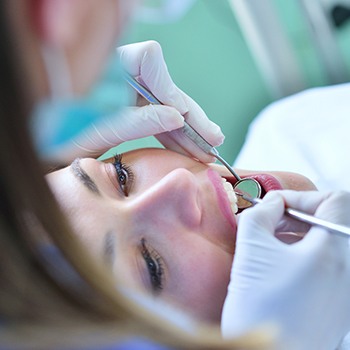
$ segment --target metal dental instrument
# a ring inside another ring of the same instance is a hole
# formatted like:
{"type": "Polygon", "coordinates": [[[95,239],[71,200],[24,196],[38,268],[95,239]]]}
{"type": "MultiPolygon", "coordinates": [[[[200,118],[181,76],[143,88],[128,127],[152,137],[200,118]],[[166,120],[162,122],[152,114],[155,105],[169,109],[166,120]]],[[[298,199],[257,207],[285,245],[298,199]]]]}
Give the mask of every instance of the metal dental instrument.
{"type": "MultiPolygon", "coordinates": [[[[344,225],[337,224],[318,218],[314,216],[295,209],[289,208],[285,208],[285,215],[295,219],[299,221],[307,223],[311,225],[322,227],[337,233],[344,234],[350,236],[350,227],[342,226],[344,225]]],[[[243,199],[250,202],[254,205],[262,202],[262,200],[257,198],[252,198],[244,194],[237,193],[235,194],[239,196],[244,198],[243,199]]]]}
{"type": "MultiPolygon", "coordinates": [[[[226,160],[222,158],[216,148],[211,145],[193,128],[184,120],[184,125],[182,128],[183,133],[203,151],[208,154],[213,156],[223,164],[236,179],[238,181],[233,185],[234,189],[235,189],[247,194],[253,198],[260,198],[261,194],[261,186],[255,179],[251,178],[241,178],[233,169],[226,160]]],[[[153,104],[160,105],[162,104],[150,91],[141,84],[133,77],[124,71],[124,77],[127,82],[144,98],[149,102],[153,104]]],[[[242,200],[239,196],[237,205],[239,209],[243,209],[248,207],[252,205],[252,203],[246,200],[242,200]]]]}

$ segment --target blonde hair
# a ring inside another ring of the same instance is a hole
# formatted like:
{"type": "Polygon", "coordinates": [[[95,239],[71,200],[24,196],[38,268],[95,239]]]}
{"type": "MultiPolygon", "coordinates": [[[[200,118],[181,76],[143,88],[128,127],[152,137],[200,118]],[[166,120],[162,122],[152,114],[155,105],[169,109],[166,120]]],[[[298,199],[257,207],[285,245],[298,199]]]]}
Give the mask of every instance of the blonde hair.
{"type": "Polygon", "coordinates": [[[8,348],[28,348],[39,349],[73,347],[82,347],[86,344],[93,345],[107,344],[131,336],[144,337],[183,349],[267,349],[269,337],[264,331],[225,341],[221,339],[219,328],[192,322],[186,330],[160,314],[152,313],[149,309],[134,301],[115,287],[115,282],[107,272],[92,259],[76,240],[69,227],[45,181],[43,167],[38,160],[30,138],[28,118],[33,108],[34,100],[29,94],[28,82],[23,83],[27,75],[12,37],[13,33],[6,9],[7,1],[1,1],[0,6],[0,70],[1,74],[0,85],[0,226],[0,284],[0,319],[2,323],[0,331],[1,346],[8,348]],[[61,265],[52,260],[49,255],[43,253],[38,240],[42,232],[55,244],[70,267],[83,282],[79,284],[72,283],[61,265]]]}

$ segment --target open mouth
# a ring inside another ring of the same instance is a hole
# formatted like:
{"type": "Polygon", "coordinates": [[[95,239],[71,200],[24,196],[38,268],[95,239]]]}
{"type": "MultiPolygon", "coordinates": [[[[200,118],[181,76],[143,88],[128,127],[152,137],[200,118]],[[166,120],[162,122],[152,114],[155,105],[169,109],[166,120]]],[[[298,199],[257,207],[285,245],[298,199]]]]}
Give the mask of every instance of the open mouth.
{"type": "MultiPolygon", "coordinates": [[[[274,190],[278,190],[283,189],[283,188],[279,181],[273,176],[269,174],[251,174],[253,175],[242,176],[242,179],[247,178],[251,178],[258,182],[260,184],[261,188],[261,193],[260,198],[263,198],[267,192],[274,190]]],[[[237,182],[237,178],[236,180],[233,176],[228,177],[226,176],[222,178],[226,180],[226,184],[228,182],[232,185],[229,187],[233,187],[233,191],[234,191],[234,187],[237,182]]],[[[236,214],[239,213],[246,208],[250,206],[250,204],[243,208],[238,208],[239,206],[239,202],[237,205],[237,196],[235,196],[236,198],[235,205],[237,209],[235,212],[233,207],[232,209],[236,214]]],[[[228,184],[227,187],[229,186],[228,184]]]]}

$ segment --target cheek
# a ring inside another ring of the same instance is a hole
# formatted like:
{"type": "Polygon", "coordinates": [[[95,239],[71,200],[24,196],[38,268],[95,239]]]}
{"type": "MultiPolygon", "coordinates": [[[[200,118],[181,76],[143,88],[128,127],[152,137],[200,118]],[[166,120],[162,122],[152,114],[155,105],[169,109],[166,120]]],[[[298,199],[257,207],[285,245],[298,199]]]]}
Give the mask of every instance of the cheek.
{"type": "Polygon", "coordinates": [[[283,189],[289,189],[298,191],[302,191],[317,190],[316,186],[307,178],[299,174],[289,173],[280,172],[277,177],[282,185],[283,189]]]}
{"type": "Polygon", "coordinates": [[[186,310],[202,321],[213,322],[219,322],[221,317],[221,313],[229,281],[232,262],[232,256],[226,252],[208,242],[203,240],[205,243],[193,245],[191,250],[189,245],[184,246],[179,254],[177,267],[174,273],[174,284],[176,284],[172,292],[173,296],[176,300],[186,310]]]}
{"type": "Polygon", "coordinates": [[[104,215],[103,209],[99,212],[95,207],[95,211],[89,210],[76,210],[65,213],[68,219],[73,232],[76,236],[80,242],[90,253],[94,257],[98,260],[104,259],[103,258],[105,232],[109,232],[108,228],[112,226],[109,223],[109,218],[104,215]]]}

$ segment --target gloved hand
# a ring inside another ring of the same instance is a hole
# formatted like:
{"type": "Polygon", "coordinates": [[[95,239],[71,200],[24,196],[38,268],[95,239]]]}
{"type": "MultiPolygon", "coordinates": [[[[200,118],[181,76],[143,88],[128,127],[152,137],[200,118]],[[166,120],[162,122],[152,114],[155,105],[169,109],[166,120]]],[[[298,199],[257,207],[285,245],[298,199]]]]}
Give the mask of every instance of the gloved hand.
{"type": "MultiPolygon", "coordinates": [[[[205,162],[212,162],[213,158],[203,152],[178,129],[183,126],[184,116],[190,125],[196,129],[212,146],[218,146],[223,142],[224,136],[218,126],[210,121],[199,105],[195,102],[175,85],[170,76],[159,44],[155,40],[127,45],[118,48],[118,54],[123,66],[129,74],[139,79],[164,105],[150,105],[126,108],[113,118],[105,120],[93,125],[74,141],[75,146],[65,150],[65,154],[70,154],[70,158],[83,155],[100,154],[112,147],[125,141],[153,135],[157,135],[158,140],[166,147],[184,154],[191,155],[205,162]]],[[[136,104],[136,92],[134,92],[136,104]]]]}
{"type": "MultiPolygon", "coordinates": [[[[285,205],[298,209],[339,224],[350,225],[350,194],[343,192],[330,193],[281,191],[267,193],[262,203],[250,209],[246,209],[239,218],[235,256],[231,273],[231,279],[223,310],[221,327],[224,338],[240,334],[262,324],[271,323],[277,326],[279,331],[275,349],[311,350],[334,350],[344,336],[350,329],[350,255],[347,237],[328,232],[324,229],[313,226],[302,240],[290,245],[283,243],[273,235],[282,218],[285,205]]],[[[304,224],[285,219],[283,225],[286,230],[300,231],[305,228],[304,224]]]]}

